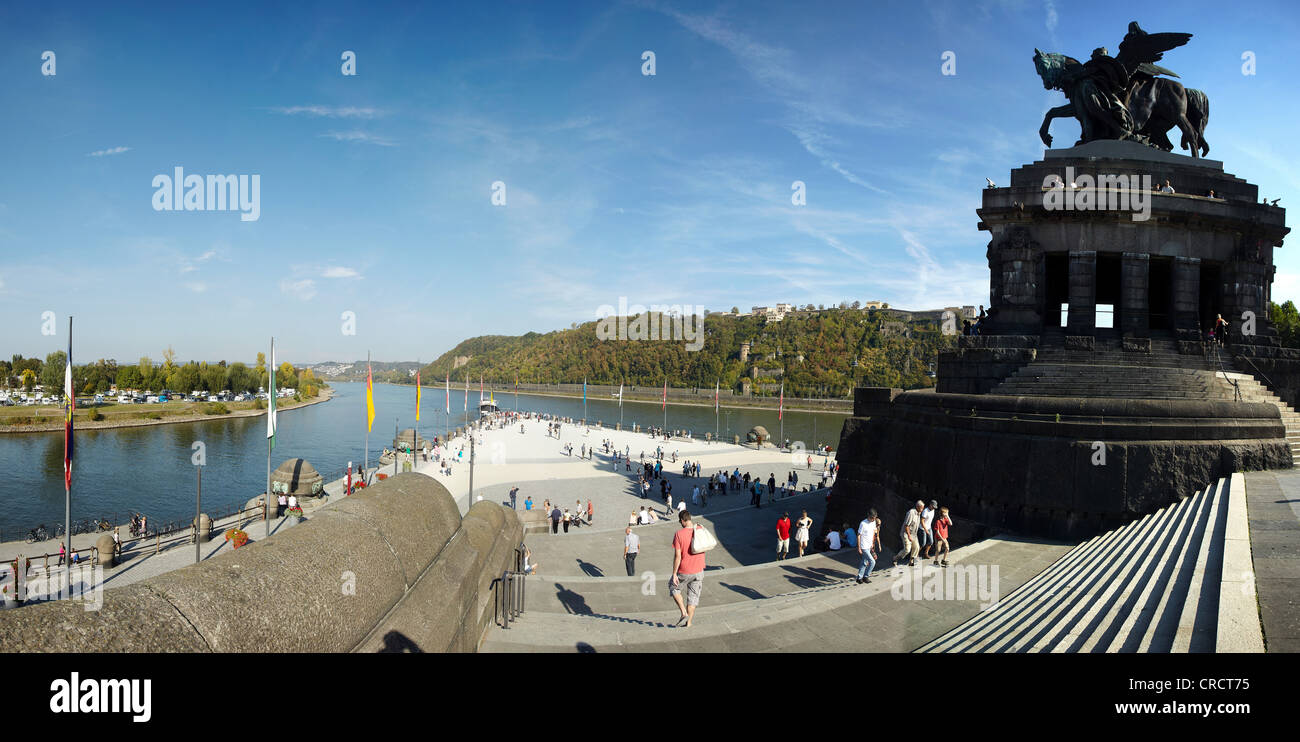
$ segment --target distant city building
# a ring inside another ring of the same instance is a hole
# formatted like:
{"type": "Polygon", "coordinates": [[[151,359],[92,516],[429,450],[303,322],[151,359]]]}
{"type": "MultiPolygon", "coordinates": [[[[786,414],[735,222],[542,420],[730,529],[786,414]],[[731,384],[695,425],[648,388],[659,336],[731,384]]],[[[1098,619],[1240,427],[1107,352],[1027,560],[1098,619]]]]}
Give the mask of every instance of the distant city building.
{"type": "Polygon", "coordinates": [[[780,303],[772,307],[762,306],[756,306],[752,308],[751,315],[764,317],[767,322],[779,322],[788,314],[793,311],[794,307],[787,303],[780,303]]]}

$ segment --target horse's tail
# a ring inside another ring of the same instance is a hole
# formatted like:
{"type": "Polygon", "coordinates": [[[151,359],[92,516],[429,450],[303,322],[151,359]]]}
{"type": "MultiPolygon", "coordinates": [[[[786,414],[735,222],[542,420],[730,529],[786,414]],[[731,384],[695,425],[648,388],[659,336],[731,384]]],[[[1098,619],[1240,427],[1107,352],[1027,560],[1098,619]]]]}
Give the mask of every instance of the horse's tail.
{"type": "Polygon", "coordinates": [[[1205,143],[1204,132],[1209,120],[1209,109],[1208,96],[1200,89],[1186,89],[1188,104],[1188,117],[1189,121],[1197,133],[1204,154],[1208,153],[1209,149],[1208,144],[1205,143]]]}

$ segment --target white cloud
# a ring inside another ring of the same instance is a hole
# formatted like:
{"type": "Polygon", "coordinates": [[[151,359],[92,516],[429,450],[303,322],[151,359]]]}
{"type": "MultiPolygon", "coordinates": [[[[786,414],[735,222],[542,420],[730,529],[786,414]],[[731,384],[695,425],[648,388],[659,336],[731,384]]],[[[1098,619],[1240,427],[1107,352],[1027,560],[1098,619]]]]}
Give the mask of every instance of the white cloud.
{"type": "Polygon", "coordinates": [[[381,146],[395,146],[395,142],[390,139],[358,130],[350,131],[333,131],[324,133],[319,136],[333,139],[337,141],[350,142],[356,142],[374,144],[381,146]]]}
{"type": "Polygon", "coordinates": [[[324,269],[321,275],[324,278],[340,279],[345,278],[361,278],[362,276],[355,270],[351,268],[336,266],[331,266],[324,269]]]}
{"type": "Polygon", "coordinates": [[[88,153],[87,156],[94,157],[101,157],[123,153],[131,150],[131,147],[121,146],[111,148],[88,153]]]}
{"type": "Polygon", "coordinates": [[[283,279],[280,283],[280,288],[283,293],[293,296],[303,301],[307,301],[313,298],[316,294],[316,288],[315,281],[311,279],[304,279],[296,280],[283,279]]]}
{"type": "Polygon", "coordinates": [[[195,293],[204,293],[207,289],[207,284],[200,282],[190,282],[185,284],[186,288],[195,293]]]}
{"type": "Polygon", "coordinates": [[[183,260],[180,273],[187,273],[196,271],[200,268],[195,264],[205,262],[217,256],[218,252],[214,249],[210,249],[199,256],[190,260],[183,260]]]}
{"type": "Polygon", "coordinates": [[[382,111],[368,107],[310,105],[301,106],[277,107],[270,109],[276,112],[287,115],[294,115],[303,114],[316,117],[333,118],[343,118],[372,119],[383,115],[382,111]]]}

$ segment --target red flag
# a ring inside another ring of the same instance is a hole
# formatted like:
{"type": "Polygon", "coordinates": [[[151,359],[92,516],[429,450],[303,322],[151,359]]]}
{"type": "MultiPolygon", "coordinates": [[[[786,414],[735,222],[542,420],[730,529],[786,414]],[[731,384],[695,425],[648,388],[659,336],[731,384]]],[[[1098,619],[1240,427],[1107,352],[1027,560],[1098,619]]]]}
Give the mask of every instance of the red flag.
{"type": "Polygon", "coordinates": [[[75,392],[72,379],[72,341],[71,337],[72,329],[71,316],[69,322],[69,338],[68,351],[65,366],[65,374],[64,393],[66,400],[65,438],[65,456],[64,460],[65,474],[65,489],[70,489],[73,454],[73,415],[75,408],[75,392]]]}
{"type": "Polygon", "coordinates": [[[783,415],[783,382],[782,382],[780,390],[779,410],[778,415],[778,419],[781,420],[783,415]]]}

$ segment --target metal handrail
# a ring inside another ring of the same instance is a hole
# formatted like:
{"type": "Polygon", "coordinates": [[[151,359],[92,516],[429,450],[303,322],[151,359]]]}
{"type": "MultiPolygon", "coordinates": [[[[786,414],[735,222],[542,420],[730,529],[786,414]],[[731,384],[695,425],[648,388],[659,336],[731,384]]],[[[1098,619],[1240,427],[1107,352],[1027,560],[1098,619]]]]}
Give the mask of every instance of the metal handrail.
{"type": "Polygon", "coordinates": [[[523,571],[525,548],[522,543],[514,549],[514,569],[503,570],[501,577],[492,582],[496,592],[494,598],[495,622],[504,629],[509,629],[509,624],[524,613],[526,601],[526,577],[527,573],[523,571]]]}
{"type": "Polygon", "coordinates": [[[1213,350],[1214,358],[1218,365],[1220,371],[1223,375],[1225,380],[1231,385],[1234,391],[1234,402],[1242,402],[1242,396],[1238,382],[1227,375],[1226,368],[1225,368],[1216,342],[1208,342],[1207,344],[1213,350]]]}
{"type": "Polygon", "coordinates": [[[1240,357],[1246,360],[1260,377],[1262,377],[1270,389],[1270,391],[1275,391],[1276,387],[1270,379],[1258,367],[1248,355],[1241,355],[1240,357]]]}

